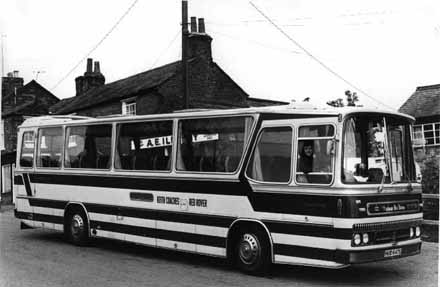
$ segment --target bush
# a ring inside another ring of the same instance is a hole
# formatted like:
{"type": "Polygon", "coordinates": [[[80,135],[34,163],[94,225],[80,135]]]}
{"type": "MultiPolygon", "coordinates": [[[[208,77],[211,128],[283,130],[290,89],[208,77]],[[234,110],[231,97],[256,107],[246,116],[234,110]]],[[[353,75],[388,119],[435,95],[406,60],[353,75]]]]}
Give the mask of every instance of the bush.
{"type": "Polygon", "coordinates": [[[439,160],[436,156],[432,156],[425,159],[423,163],[422,174],[422,187],[423,193],[438,194],[439,192],[439,160]]]}

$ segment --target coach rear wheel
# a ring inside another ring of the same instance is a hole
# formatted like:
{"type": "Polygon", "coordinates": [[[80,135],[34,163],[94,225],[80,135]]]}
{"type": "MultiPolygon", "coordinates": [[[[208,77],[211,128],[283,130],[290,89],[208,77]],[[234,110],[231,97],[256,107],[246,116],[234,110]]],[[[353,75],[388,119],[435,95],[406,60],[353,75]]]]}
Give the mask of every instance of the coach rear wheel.
{"type": "Polygon", "coordinates": [[[66,229],[67,235],[70,242],[76,245],[81,245],[79,246],[85,245],[88,241],[88,226],[87,219],[83,212],[78,210],[73,210],[68,217],[66,229]]]}
{"type": "Polygon", "coordinates": [[[263,232],[258,229],[247,229],[241,231],[237,241],[235,250],[236,256],[236,263],[238,268],[245,272],[257,275],[263,275],[267,271],[270,264],[270,246],[266,236],[263,232]]]}

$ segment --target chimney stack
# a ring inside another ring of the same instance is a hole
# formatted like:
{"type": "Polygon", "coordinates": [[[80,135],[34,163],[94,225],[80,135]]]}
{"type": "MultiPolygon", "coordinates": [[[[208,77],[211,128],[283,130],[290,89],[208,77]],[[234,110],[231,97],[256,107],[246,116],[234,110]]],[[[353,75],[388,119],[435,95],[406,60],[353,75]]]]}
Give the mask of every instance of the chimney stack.
{"type": "Polygon", "coordinates": [[[99,87],[105,84],[105,79],[104,75],[100,72],[100,65],[99,61],[92,62],[94,60],[88,57],[87,62],[86,71],[83,76],[80,76],[75,79],[76,87],[76,96],[80,95],[84,93],[93,88],[99,87]],[[92,71],[93,65],[94,63],[94,68],[92,71]]]}
{"type": "Polygon", "coordinates": [[[94,73],[100,73],[98,74],[102,73],[100,71],[100,66],[99,61],[95,61],[94,64],[94,73]]]}
{"type": "Polygon", "coordinates": [[[191,29],[191,33],[197,33],[197,18],[195,17],[191,17],[191,24],[190,22],[191,29]]]}
{"type": "Polygon", "coordinates": [[[188,54],[189,58],[198,57],[204,58],[209,61],[212,61],[212,57],[211,44],[212,39],[207,33],[206,35],[204,18],[198,18],[198,31],[197,28],[197,17],[191,17],[191,32],[188,38],[188,54]]]}
{"type": "Polygon", "coordinates": [[[87,60],[87,64],[86,73],[92,73],[93,58],[92,60],[92,58],[88,58],[87,60]]]}
{"type": "Polygon", "coordinates": [[[204,18],[199,18],[198,21],[198,31],[199,33],[203,33],[204,35],[205,31],[205,27],[204,18]]]}

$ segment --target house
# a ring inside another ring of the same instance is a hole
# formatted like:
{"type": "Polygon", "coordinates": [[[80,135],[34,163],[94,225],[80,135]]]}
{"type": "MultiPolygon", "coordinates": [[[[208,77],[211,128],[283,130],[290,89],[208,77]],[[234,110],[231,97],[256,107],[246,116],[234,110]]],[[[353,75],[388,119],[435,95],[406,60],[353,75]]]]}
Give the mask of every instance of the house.
{"type": "MultiPolygon", "coordinates": [[[[178,61],[119,80],[105,85],[105,78],[101,71],[99,62],[88,59],[85,73],[75,79],[76,85],[76,96],[64,99],[49,109],[52,114],[74,114],[88,116],[99,116],[115,114],[145,114],[166,113],[185,108],[182,61],[178,61]]],[[[211,46],[212,39],[205,31],[203,19],[199,19],[197,26],[195,17],[191,17],[191,31],[188,37],[188,48],[189,108],[239,108],[253,106],[275,105],[288,104],[283,102],[252,98],[213,60],[211,46]]]]}
{"type": "Polygon", "coordinates": [[[415,155],[417,161],[422,161],[426,155],[431,156],[440,156],[440,84],[435,85],[421,86],[416,88],[416,90],[404,104],[400,107],[399,112],[405,113],[415,117],[416,121],[413,127],[413,135],[415,155]]]}
{"type": "Polygon", "coordinates": [[[1,202],[10,202],[12,198],[12,194],[13,174],[15,165],[17,138],[17,128],[26,118],[34,116],[44,115],[48,114],[49,108],[60,100],[37,82],[33,80],[23,86],[23,78],[19,77],[17,71],[12,73],[8,73],[8,77],[2,77],[2,107],[1,132],[1,189],[0,198],[1,202]]]}

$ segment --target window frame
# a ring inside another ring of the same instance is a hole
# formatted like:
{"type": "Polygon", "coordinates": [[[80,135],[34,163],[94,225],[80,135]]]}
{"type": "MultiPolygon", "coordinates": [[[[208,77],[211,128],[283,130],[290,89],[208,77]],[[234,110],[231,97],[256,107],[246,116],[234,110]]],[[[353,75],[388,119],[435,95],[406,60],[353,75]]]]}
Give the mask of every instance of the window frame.
{"type": "Polygon", "coordinates": [[[37,133],[33,130],[24,130],[22,134],[20,146],[20,154],[19,158],[18,165],[21,169],[25,169],[30,170],[35,168],[36,166],[36,147],[37,143],[36,142],[37,138],[36,135],[37,133]],[[24,138],[26,133],[32,133],[34,137],[33,141],[34,145],[32,162],[32,166],[30,167],[26,167],[21,165],[21,160],[23,152],[23,148],[24,138]]]}
{"type": "Polygon", "coordinates": [[[312,122],[308,123],[302,124],[296,127],[296,140],[295,144],[294,169],[293,176],[295,184],[299,186],[331,186],[335,181],[336,173],[335,168],[336,170],[337,144],[337,127],[335,123],[329,122],[312,122]],[[331,172],[332,178],[329,183],[318,183],[298,182],[297,179],[298,152],[299,144],[299,140],[325,140],[325,139],[334,141],[334,145],[335,154],[331,158],[331,172]],[[307,126],[325,126],[328,125],[333,126],[334,133],[333,136],[317,137],[299,137],[299,128],[307,126]]]}
{"type": "Polygon", "coordinates": [[[84,170],[91,171],[108,171],[112,170],[114,163],[113,157],[114,141],[114,137],[113,132],[114,126],[112,122],[105,122],[101,123],[82,124],[74,125],[66,125],[64,128],[63,152],[63,154],[62,165],[63,169],[71,171],[80,171],[84,170]],[[65,162],[66,150],[68,146],[68,135],[67,130],[68,128],[81,127],[99,126],[100,125],[108,125],[111,127],[110,140],[110,157],[109,159],[110,163],[109,167],[105,169],[95,168],[82,168],[78,167],[78,168],[67,167],[65,166],[65,162]]]}
{"type": "Polygon", "coordinates": [[[121,114],[124,116],[133,116],[137,114],[137,107],[136,98],[130,98],[121,101],[121,114]],[[132,108],[134,105],[134,109],[133,112],[135,113],[127,113],[127,112],[131,106],[132,108]]]}
{"type": "Polygon", "coordinates": [[[61,125],[57,126],[46,126],[38,128],[36,141],[37,143],[36,154],[34,158],[35,164],[35,169],[39,169],[62,170],[64,166],[64,143],[65,131],[65,127],[61,125]],[[41,131],[45,129],[50,129],[53,128],[60,128],[62,133],[61,134],[62,141],[61,152],[61,162],[59,167],[48,167],[38,166],[38,161],[37,157],[39,156],[40,152],[40,142],[39,140],[41,131]]]}
{"type": "Polygon", "coordinates": [[[173,172],[184,175],[187,174],[207,175],[222,176],[229,176],[238,174],[242,169],[243,164],[248,150],[252,140],[252,137],[255,131],[257,122],[258,120],[258,116],[254,114],[238,114],[236,115],[224,115],[206,116],[188,117],[176,118],[176,136],[178,139],[175,143],[176,147],[174,157],[173,172]],[[249,132],[248,140],[243,142],[243,149],[241,157],[236,169],[234,172],[221,172],[201,171],[179,170],[177,167],[177,158],[179,154],[180,140],[180,122],[187,120],[214,119],[220,119],[223,118],[241,118],[245,119],[248,118],[252,119],[252,123],[249,132]]]}
{"type": "Polygon", "coordinates": [[[114,122],[114,133],[115,137],[112,141],[113,146],[112,151],[113,149],[113,154],[111,168],[115,171],[119,172],[144,173],[156,173],[169,174],[174,171],[174,162],[175,164],[174,150],[177,148],[175,142],[174,138],[175,120],[174,118],[164,118],[162,119],[153,119],[130,121],[120,121],[114,122]],[[172,141],[171,145],[172,149],[170,155],[170,159],[171,161],[169,170],[151,170],[129,169],[116,168],[116,157],[119,157],[118,150],[118,140],[119,136],[118,131],[118,125],[129,124],[149,123],[162,122],[167,122],[167,121],[171,123],[171,131],[172,141]]]}
{"type": "Polygon", "coordinates": [[[296,132],[294,124],[280,123],[281,124],[276,124],[262,125],[259,130],[249,154],[249,159],[244,170],[245,177],[250,181],[254,183],[264,184],[277,185],[290,185],[293,181],[293,165],[295,161],[293,155],[296,149],[294,141],[296,137],[295,132],[296,132]],[[262,133],[266,129],[273,129],[276,128],[290,128],[292,133],[291,140],[292,138],[291,147],[291,163],[290,161],[291,166],[291,170],[290,174],[289,181],[285,182],[263,181],[256,180],[250,177],[247,172],[248,168],[252,161],[253,156],[256,148],[261,138],[262,133]]]}
{"type": "Polygon", "coordinates": [[[440,122],[432,122],[428,123],[424,123],[418,124],[413,125],[412,135],[413,145],[414,148],[434,147],[440,145],[440,139],[437,140],[438,137],[440,137],[440,129],[436,131],[436,125],[440,125],[440,122]],[[434,136],[430,137],[426,137],[425,134],[427,132],[432,132],[434,136]],[[424,142],[421,144],[416,144],[416,139],[422,140],[424,142]],[[427,138],[432,139],[434,143],[428,144],[427,142],[427,138]],[[421,134],[421,137],[417,138],[415,137],[416,133],[421,134]],[[416,128],[420,128],[420,131],[415,131],[416,128]],[[431,129],[426,129],[427,126],[431,127],[431,129]]]}

